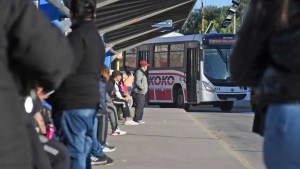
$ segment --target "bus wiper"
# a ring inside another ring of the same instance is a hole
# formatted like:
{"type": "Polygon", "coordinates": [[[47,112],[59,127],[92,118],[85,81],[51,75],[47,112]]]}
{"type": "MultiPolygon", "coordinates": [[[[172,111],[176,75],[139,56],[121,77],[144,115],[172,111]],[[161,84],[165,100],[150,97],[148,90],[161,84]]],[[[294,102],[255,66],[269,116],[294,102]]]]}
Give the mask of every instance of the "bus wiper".
{"type": "Polygon", "coordinates": [[[228,63],[227,54],[226,52],[226,57],[224,54],[222,50],[218,47],[217,46],[217,51],[219,54],[219,55],[223,61],[226,65],[227,70],[228,72],[228,63]]]}
{"type": "Polygon", "coordinates": [[[226,59],[225,65],[226,64],[227,71],[229,71],[228,62],[228,55],[227,57],[228,53],[227,52],[225,57],[226,59]]]}
{"type": "Polygon", "coordinates": [[[226,63],[227,61],[227,59],[222,50],[218,47],[217,46],[217,51],[223,62],[226,63]]]}

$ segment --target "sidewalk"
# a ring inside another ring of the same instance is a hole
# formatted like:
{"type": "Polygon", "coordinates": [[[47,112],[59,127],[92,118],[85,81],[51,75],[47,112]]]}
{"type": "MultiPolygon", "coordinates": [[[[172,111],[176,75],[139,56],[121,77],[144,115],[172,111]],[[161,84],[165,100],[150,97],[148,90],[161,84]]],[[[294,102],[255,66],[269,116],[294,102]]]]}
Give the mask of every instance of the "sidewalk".
{"type": "Polygon", "coordinates": [[[108,136],[108,142],[116,146],[117,150],[111,153],[106,154],[114,159],[114,164],[109,166],[94,166],[93,169],[251,169],[244,164],[233,154],[216,138],[208,133],[191,115],[183,110],[178,109],[146,108],[144,118],[145,124],[137,126],[128,126],[120,125],[121,130],[126,130],[128,134],[121,136],[108,136]]]}

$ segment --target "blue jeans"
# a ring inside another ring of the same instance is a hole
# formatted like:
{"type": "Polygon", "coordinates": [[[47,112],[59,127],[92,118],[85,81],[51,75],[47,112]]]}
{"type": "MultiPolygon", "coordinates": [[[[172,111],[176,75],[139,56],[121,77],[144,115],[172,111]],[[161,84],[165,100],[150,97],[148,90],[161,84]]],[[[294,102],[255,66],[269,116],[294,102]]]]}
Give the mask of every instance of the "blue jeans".
{"type": "Polygon", "coordinates": [[[94,129],[93,133],[92,144],[92,149],[91,154],[98,157],[103,156],[103,149],[101,145],[98,140],[97,134],[98,126],[98,119],[96,116],[94,119],[94,124],[93,129],[94,129]]]}
{"type": "Polygon", "coordinates": [[[266,165],[268,169],[300,169],[300,104],[277,104],[275,105],[270,105],[268,109],[266,120],[265,130],[264,151],[264,160],[266,165]]]}
{"type": "Polygon", "coordinates": [[[71,169],[91,169],[90,155],[92,144],[93,133],[94,123],[94,119],[96,116],[96,109],[77,109],[75,110],[71,110],[65,111],[61,114],[60,123],[60,128],[61,132],[60,136],[63,140],[67,147],[69,151],[71,158],[71,169]]]}
{"type": "Polygon", "coordinates": [[[100,100],[100,107],[104,110],[106,110],[107,105],[106,98],[107,91],[105,90],[107,89],[106,85],[106,81],[102,78],[101,79],[99,82],[99,86],[100,100]]]}

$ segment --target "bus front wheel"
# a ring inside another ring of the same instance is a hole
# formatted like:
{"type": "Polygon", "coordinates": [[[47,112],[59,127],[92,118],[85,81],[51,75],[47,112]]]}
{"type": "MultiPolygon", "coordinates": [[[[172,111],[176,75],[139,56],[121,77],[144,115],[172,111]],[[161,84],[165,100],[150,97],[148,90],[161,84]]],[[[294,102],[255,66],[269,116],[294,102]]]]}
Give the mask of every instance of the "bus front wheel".
{"type": "Polygon", "coordinates": [[[184,107],[185,111],[188,112],[190,111],[190,105],[189,104],[185,104],[184,107]]]}
{"type": "Polygon", "coordinates": [[[184,108],[184,98],[183,91],[181,88],[177,90],[175,103],[176,107],[180,108],[184,108]]]}
{"type": "Polygon", "coordinates": [[[220,109],[224,112],[230,112],[232,110],[233,106],[233,102],[224,102],[220,104],[220,109]]]}

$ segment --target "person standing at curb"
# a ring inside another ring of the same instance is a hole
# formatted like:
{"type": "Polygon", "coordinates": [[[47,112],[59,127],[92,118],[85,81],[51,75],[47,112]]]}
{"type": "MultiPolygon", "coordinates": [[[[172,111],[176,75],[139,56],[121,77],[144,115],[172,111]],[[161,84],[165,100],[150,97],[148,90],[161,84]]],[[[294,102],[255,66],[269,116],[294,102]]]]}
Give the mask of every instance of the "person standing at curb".
{"type": "Polygon", "coordinates": [[[132,96],[134,101],[135,109],[135,114],[133,120],[138,123],[142,124],[146,123],[142,120],[143,118],[145,102],[145,96],[148,91],[148,83],[147,79],[146,74],[145,74],[148,68],[149,64],[145,60],[141,60],[143,61],[140,61],[140,68],[136,70],[135,74],[134,75],[134,86],[132,92],[132,96]]]}

